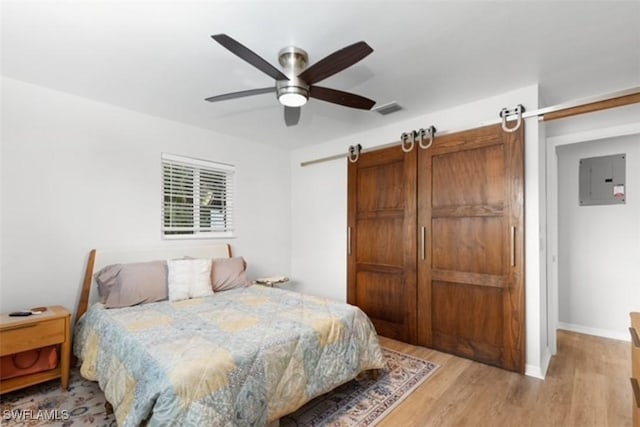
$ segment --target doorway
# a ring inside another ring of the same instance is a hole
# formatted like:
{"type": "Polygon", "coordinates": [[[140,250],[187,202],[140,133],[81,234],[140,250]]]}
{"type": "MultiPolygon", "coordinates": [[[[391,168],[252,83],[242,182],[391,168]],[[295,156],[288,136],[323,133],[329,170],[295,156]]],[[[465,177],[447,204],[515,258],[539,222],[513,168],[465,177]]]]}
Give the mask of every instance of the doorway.
{"type": "Polygon", "coordinates": [[[638,262],[630,262],[628,258],[640,253],[640,231],[636,230],[634,237],[633,216],[640,214],[640,178],[634,169],[640,169],[640,123],[633,123],[618,126],[565,134],[547,138],[547,239],[549,247],[547,263],[548,285],[548,344],[551,354],[556,354],[556,329],[564,329],[611,338],[629,340],[625,330],[628,323],[628,311],[639,308],[640,296],[630,283],[640,272],[638,262]],[[624,206],[579,206],[577,182],[578,160],[582,158],[618,153],[629,151],[627,167],[627,188],[633,188],[632,196],[624,206]],[[630,239],[625,239],[623,235],[631,235],[630,239]]]}

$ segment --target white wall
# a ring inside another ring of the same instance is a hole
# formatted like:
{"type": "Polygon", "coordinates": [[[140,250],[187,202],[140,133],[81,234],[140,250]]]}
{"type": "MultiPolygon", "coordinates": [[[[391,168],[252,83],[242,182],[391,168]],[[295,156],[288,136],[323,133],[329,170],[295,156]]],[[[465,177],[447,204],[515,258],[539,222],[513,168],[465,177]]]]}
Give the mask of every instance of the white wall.
{"type": "MultiPolygon", "coordinates": [[[[0,282],[1,284],[2,270],[3,246],[4,239],[3,234],[3,229],[1,226],[3,218],[3,187],[2,183],[3,181],[2,177],[3,165],[3,147],[1,130],[3,129],[4,119],[2,112],[4,107],[4,102],[0,101],[0,282]]],[[[0,100],[4,100],[3,87],[0,83],[0,100]]],[[[0,306],[2,303],[2,293],[0,289],[0,306]]]]}
{"type": "MultiPolygon", "coordinates": [[[[547,262],[548,254],[547,205],[548,201],[547,186],[546,132],[546,127],[544,123],[538,121],[538,143],[536,147],[535,160],[537,164],[537,180],[530,179],[529,185],[536,184],[537,198],[537,217],[534,222],[537,222],[537,232],[536,237],[532,236],[526,241],[530,246],[526,250],[533,251],[538,254],[537,265],[530,268],[536,268],[537,280],[539,285],[538,292],[539,301],[537,301],[539,325],[537,342],[539,342],[539,366],[528,366],[530,375],[544,378],[552,356],[555,352],[555,342],[550,342],[548,322],[549,299],[548,268],[547,262]]],[[[525,234],[530,234],[529,230],[525,226],[525,234]]],[[[529,321],[536,321],[535,317],[529,321]]],[[[531,124],[536,123],[534,118],[531,124]]]]}
{"type": "Polygon", "coordinates": [[[296,154],[294,153],[292,180],[292,274],[295,289],[305,292],[346,302],[346,235],[347,191],[347,171],[346,160],[325,162],[302,168],[296,154]]]}
{"type": "Polygon", "coordinates": [[[640,135],[630,135],[561,146],[557,148],[558,162],[558,233],[559,319],[561,328],[621,339],[628,339],[628,312],[640,309],[640,289],[638,282],[640,275],[640,135]],[[626,205],[578,206],[578,168],[580,158],[626,153],[626,205]]]}
{"type": "Polygon", "coordinates": [[[209,131],[145,115],[10,79],[2,78],[2,84],[1,209],[0,310],[5,311],[58,303],[75,310],[89,249],[173,245],[206,244],[211,241],[162,241],[160,231],[161,185],[160,154],[166,152],[234,164],[237,168],[236,180],[237,238],[229,240],[235,252],[248,260],[251,276],[281,274],[289,274],[291,258],[290,215],[290,168],[288,152],[262,144],[232,138],[209,131]]]}
{"type": "MultiPolygon", "coordinates": [[[[477,127],[487,122],[494,121],[503,107],[512,108],[521,103],[530,111],[539,107],[538,86],[534,85],[418,118],[385,125],[375,129],[318,145],[295,150],[291,155],[292,194],[292,275],[295,279],[297,289],[310,293],[331,297],[342,301],[346,301],[346,224],[347,162],[345,158],[301,167],[300,162],[346,153],[348,146],[360,143],[366,149],[372,148],[399,140],[400,133],[433,125],[440,131],[477,127]]],[[[540,129],[536,119],[529,119],[526,124],[525,139],[525,178],[526,334],[527,374],[542,377],[547,369],[542,356],[548,354],[546,339],[546,276],[544,272],[546,244],[543,203],[545,188],[544,157],[544,141],[540,139],[540,129]]],[[[380,121],[393,120],[391,116],[380,121]]]]}

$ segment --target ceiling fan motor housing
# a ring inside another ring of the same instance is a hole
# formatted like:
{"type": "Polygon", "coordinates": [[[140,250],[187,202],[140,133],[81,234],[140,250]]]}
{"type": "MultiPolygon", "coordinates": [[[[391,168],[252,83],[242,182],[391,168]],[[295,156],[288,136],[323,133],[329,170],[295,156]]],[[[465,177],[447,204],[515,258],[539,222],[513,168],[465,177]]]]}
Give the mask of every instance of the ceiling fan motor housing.
{"type": "Polygon", "coordinates": [[[297,77],[306,67],[308,63],[308,53],[299,47],[290,46],[280,50],[278,54],[278,60],[289,80],[276,80],[276,93],[279,100],[283,95],[292,94],[301,95],[308,100],[309,96],[309,85],[304,81],[297,77]]]}

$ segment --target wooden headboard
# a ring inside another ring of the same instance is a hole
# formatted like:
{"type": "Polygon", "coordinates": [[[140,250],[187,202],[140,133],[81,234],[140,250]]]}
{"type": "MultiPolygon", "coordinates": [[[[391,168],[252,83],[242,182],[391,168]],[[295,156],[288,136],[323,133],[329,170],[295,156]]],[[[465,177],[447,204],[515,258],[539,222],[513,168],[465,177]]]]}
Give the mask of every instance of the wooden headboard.
{"type": "Polygon", "coordinates": [[[87,264],[80,298],[76,312],[76,321],[85,313],[90,305],[98,301],[97,285],[95,284],[94,273],[98,271],[107,265],[168,259],[172,259],[181,258],[186,256],[196,258],[227,258],[232,255],[230,246],[227,244],[216,244],[218,245],[185,247],[161,247],[141,249],[102,250],[94,249],[90,251],[89,258],[87,264]]]}

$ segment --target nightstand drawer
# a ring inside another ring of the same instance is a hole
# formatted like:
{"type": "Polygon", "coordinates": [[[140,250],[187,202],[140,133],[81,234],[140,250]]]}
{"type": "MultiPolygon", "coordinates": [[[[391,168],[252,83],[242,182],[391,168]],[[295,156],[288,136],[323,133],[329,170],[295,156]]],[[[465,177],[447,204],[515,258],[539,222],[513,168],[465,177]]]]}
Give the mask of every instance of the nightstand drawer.
{"type": "Polygon", "coordinates": [[[53,319],[48,320],[6,327],[2,331],[2,340],[0,340],[0,355],[2,356],[45,346],[62,343],[65,341],[65,319],[53,319]]]}

